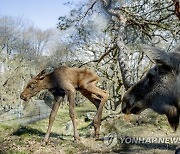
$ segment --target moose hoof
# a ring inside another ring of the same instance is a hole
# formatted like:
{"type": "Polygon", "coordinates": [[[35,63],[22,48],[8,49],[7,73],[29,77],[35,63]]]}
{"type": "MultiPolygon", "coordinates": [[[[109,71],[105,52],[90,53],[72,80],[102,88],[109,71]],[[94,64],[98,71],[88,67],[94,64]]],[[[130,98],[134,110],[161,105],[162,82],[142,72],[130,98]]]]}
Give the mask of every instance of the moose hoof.
{"type": "Polygon", "coordinates": [[[95,134],[94,136],[95,140],[98,140],[99,138],[99,134],[95,134]]]}
{"type": "Polygon", "coordinates": [[[43,140],[41,144],[43,146],[47,145],[48,143],[48,141],[47,140],[43,140]]]}

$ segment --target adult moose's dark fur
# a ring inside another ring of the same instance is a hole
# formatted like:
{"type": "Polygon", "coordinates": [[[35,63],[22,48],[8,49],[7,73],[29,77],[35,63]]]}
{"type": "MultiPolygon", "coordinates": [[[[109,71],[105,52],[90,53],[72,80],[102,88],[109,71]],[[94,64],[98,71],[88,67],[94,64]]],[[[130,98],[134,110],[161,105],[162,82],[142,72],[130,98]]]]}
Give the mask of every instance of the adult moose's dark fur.
{"type": "Polygon", "coordinates": [[[75,94],[77,89],[79,91],[95,105],[97,109],[97,113],[94,118],[93,121],[95,132],[95,137],[97,138],[99,137],[99,133],[101,121],[101,119],[103,107],[108,98],[108,95],[106,91],[102,90],[96,86],[97,81],[98,83],[99,78],[96,73],[88,69],[84,68],[74,68],[76,67],[71,68],[62,66],[57,69],[51,73],[47,74],[44,70],[40,72],[37,76],[31,79],[28,83],[26,87],[20,96],[23,100],[27,101],[32,97],[42,90],[47,89],[53,94],[55,99],[49,119],[49,124],[47,132],[44,139],[44,142],[47,143],[49,138],[50,132],[56,115],[60,104],[60,99],[66,95],[68,96],[69,104],[69,113],[73,124],[74,130],[74,139],[79,141],[79,137],[75,121],[75,113],[74,109],[75,101],[75,94]]]}
{"type": "Polygon", "coordinates": [[[143,44],[143,52],[148,56],[150,60],[154,62],[156,65],[150,69],[148,71],[144,77],[138,82],[128,89],[124,96],[122,100],[122,112],[128,114],[132,113],[134,114],[138,114],[144,110],[150,108],[156,112],[160,114],[165,114],[172,128],[176,130],[179,124],[180,104],[180,52],[178,47],[172,52],[168,53],[164,51],[154,47],[150,47],[143,44]]]}

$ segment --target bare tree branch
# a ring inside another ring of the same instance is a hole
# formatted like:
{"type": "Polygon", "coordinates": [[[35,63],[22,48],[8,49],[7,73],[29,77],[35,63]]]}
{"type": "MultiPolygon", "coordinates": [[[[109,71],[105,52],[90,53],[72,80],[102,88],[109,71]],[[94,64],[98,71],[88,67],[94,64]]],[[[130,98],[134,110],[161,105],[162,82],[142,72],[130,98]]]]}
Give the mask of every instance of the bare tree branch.
{"type": "Polygon", "coordinates": [[[113,47],[108,50],[102,55],[101,55],[99,59],[89,61],[80,65],[79,67],[81,67],[92,62],[97,62],[97,66],[105,57],[106,56],[112,51],[117,48],[117,45],[114,45],[113,47]]]}
{"type": "Polygon", "coordinates": [[[87,10],[82,18],[84,19],[87,15],[89,11],[93,9],[94,5],[98,2],[96,1],[95,0],[87,10]]]}
{"type": "Polygon", "coordinates": [[[106,52],[98,59],[97,64],[101,62],[102,59],[106,56],[112,51],[117,48],[117,45],[116,44],[106,52]]]}

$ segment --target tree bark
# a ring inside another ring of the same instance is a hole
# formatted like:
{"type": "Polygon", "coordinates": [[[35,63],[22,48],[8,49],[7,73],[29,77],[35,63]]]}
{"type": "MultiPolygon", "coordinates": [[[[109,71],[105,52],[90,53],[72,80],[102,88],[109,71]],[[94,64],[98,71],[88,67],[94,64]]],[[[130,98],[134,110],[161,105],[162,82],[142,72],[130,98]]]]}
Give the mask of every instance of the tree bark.
{"type": "MultiPolygon", "coordinates": [[[[130,69],[128,65],[129,62],[128,57],[128,51],[126,46],[121,36],[122,36],[120,32],[122,31],[120,30],[124,31],[123,30],[124,29],[119,30],[118,30],[117,34],[118,33],[117,38],[115,38],[116,44],[117,44],[116,46],[119,52],[118,56],[118,60],[121,73],[122,77],[123,84],[126,90],[130,88],[131,87],[133,83],[132,82],[132,76],[130,75],[130,71],[129,71],[130,69]]],[[[119,22],[122,22],[120,23],[124,24],[125,18],[121,15],[115,10],[114,11],[111,7],[112,0],[102,0],[103,6],[107,13],[112,17],[114,16],[114,17],[118,18],[119,22]]]]}

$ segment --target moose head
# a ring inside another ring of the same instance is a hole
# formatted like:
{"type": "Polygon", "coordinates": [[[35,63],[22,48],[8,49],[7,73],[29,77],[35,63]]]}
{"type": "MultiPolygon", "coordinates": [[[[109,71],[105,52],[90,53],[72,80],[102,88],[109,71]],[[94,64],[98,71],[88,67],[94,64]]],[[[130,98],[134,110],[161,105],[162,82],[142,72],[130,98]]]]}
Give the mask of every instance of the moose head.
{"type": "Polygon", "coordinates": [[[151,61],[155,63],[155,66],[148,70],[145,76],[139,81],[127,90],[122,100],[122,112],[126,114],[138,114],[145,110],[145,109],[150,108],[156,112],[160,114],[164,114],[167,116],[169,123],[174,130],[176,130],[179,124],[180,97],[180,53],[176,51],[168,53],[160,49],[153,47],[142,45],[143,51],[148,57],[151,61]]]}
{"type": "Polygon", "coordinates": [[[25,101],[27,101],[32,97],[34,96],[44,88],[43,85],[43,81],[46,75],[46,74],[45,70],[43,70],[36,76],[31,78],[31,80],[30,80],[25,88],[21,94],[20,97],[22,99],[25,101]]]}

